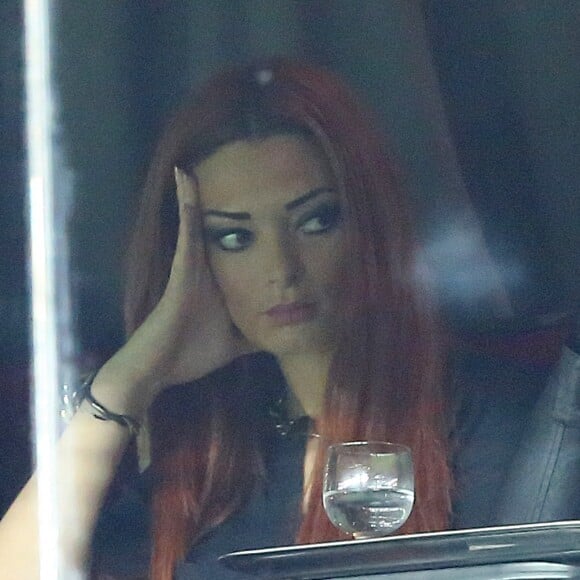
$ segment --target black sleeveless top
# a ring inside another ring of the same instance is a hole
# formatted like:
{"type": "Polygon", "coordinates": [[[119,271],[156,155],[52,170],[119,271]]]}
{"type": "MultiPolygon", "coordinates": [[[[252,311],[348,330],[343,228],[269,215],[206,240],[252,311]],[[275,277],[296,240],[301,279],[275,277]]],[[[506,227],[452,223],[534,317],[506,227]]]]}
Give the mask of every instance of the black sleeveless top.
{"type": "MultiPolygon", "coordinates": [[[[456,489],[453,507],[453,529],[494,525],[498,519],[497,512],[506,476],[539,393],[546,381],[547,372],[500,363],[494,359],[478,356],[462,356],[456,364],[456,374],[461,385],[461,398],[456,420],[457,449],[453,462],[456,489]]],[[[303,480],[303,463],[307,434],[298,432],[285,437],[274,433],[266,461],[266,480],[255,491],[245,506],[192,547],[185,561],[177,568],[175,577],[179,580],[198,578],[224,580],[247,578],[222,566],[217,560],[220,555],[233,551],[292,544],[298,528],[303,480]]],[[[93,553],[99,572],[118,578],[133,578],[146,577],[149,564],[150,545],[149,530],[149,501],[151,493],[151,475],[146,471],[134,482],[121,499],[102,513],[94,536],[93,553]]]]}

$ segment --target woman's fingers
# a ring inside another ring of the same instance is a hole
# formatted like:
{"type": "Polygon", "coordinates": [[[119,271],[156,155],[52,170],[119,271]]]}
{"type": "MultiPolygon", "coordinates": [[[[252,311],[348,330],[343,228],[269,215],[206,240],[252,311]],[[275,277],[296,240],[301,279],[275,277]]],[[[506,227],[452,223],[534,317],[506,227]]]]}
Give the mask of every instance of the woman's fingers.
{"type": "Polygon", "coordinates": [[[190,272],[192,267],[199,268],[203,267],[205,263],[203,244],[202,224],[201,224],[199,196],[196,182],[184,172],[176,167],[175,174],[176,187],[179,210],[179,225],[176,249],[172,272],[177,274],[176,270],[182,274],[190,272]]]}
{"type": "Polygon", "coordinates": [[[197,187],[193,180],[177,167],[173,168],[175,173],[176,188],[179,210],[180,225],[178,235],[178,244],[188,242],[187,246],[191,247],[189,242],[196,242],[200,241],[201,234],[199,220],[199,201],[197,187]]]}
{"type": "Polygon", "coordinates": [[[174,167],[174,171],[177,190],[177,195],[180,203],[187,205],[191,205],[195,207],[198,202],[197,195],[197,190],[193,185],[193,180],[189,179],[186,173],[177,167],[174,167]]]}

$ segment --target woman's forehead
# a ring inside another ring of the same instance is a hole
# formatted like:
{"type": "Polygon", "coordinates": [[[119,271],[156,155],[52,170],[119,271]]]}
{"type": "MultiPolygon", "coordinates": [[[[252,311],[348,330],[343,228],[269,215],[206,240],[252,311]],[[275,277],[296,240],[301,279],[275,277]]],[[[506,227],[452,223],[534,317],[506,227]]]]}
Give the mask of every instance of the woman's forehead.
{"type": "Polygon", "coordinates": [[[238,141],[224,145],[196,167],[202,206],[218,209],[236,209],[236,205],[260,205],[274,199],[280,203],[285,204],[297,196],[317,188],[324,187],[330,189],[335,187],[334,178],[329,164],[320,148],[311,141],[299,136],[291,135],[280,135],[261,139],[238,141]]]}

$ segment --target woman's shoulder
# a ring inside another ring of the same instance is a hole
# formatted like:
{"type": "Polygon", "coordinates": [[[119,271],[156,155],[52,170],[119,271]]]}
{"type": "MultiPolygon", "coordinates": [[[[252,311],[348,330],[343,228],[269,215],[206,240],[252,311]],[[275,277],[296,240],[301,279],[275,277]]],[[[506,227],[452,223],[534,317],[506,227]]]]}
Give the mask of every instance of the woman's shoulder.
{"type": "Polygon", "coordinates": [[[173,412],[189,413],[198,409],[205,409],[209,401],[227,404],[247,411],[264,409],[273,401],[281,396],[286,388],[285,380],[275,357],[262,351],[241,357],[205,376],[195,381],[172,386],[161,393],[152,406],[152,414],[165,414],[173,412]]]}

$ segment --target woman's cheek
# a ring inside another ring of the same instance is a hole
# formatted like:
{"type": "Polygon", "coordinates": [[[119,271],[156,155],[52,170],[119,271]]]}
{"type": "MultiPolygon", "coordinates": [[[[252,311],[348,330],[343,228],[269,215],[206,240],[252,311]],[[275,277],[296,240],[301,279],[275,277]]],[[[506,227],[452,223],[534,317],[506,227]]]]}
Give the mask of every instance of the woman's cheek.
{"type": "Polygon", "coordinates": [[[256,274],[253,270],[253,265],[250,260],[245,260],[239,259],[239,254],[234,256],[228,256],[220,258],[214,258],[212,265],[212,269],[216,282],[222,293],[227,307],[234,322],[247,317],[253,309],[252,303],[256,304],[256,300],[258,297],[256,285],[256,274]]]}

